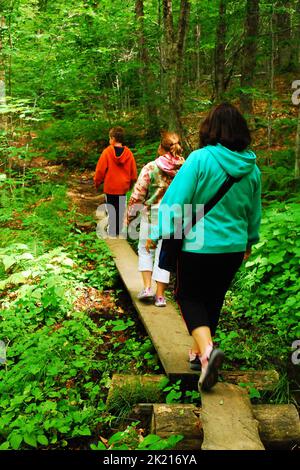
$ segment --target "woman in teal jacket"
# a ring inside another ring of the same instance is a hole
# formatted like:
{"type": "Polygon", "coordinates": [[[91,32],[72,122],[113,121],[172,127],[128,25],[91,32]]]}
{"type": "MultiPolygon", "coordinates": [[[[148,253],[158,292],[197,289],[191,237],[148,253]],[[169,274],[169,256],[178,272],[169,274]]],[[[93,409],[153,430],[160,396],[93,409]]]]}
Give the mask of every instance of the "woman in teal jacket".
{"type": "Polygon", "coordinates": [[[168,238],[175,233],[179,223],[185,226],[190,219],[184,214],[196,213],[202,203],[203,206],[210,201],[229,175],[238,179],[224,196],[193,228],[185,237],[178,266],[177,287],[177,300],[188,329],[194,340],[189,355],[191,368],[201,370],[198,389],[208,390],[217,382],[219,369],[223,361],[224,355],[220,349],[214,349],[212,339],[217,327],[220,313],[226,293],[234,276],[241,265],[244,258],[249,256],[252,245],[258,242],[261,216],[261,195],[260,172],[256,164],[256,155],[248,148],[251,142],[251,138],[247,123],[237,108],[224,102],[212,110],[201,126],[200,133],[201,149],[192,152],[174,179],[161,202],[158,217],[158,225],[153,227],[146,248],[151,249],[160,238],[168,238]]]}

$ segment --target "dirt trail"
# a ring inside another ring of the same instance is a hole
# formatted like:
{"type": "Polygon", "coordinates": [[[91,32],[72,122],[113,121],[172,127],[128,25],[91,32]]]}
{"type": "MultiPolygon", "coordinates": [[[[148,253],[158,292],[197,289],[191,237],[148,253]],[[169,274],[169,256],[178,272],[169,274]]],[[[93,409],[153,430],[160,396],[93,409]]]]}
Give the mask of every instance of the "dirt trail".
{"type": "Polygon", "coordinates": [[[40,176],[42,181],[65,182],[68,188],[67,194],[73,203],[77,207],[80,214],[88,216],[94,216],[98,206],[105,202],[105,198],[104,194],[97,193],[93,181],[94,171],[89,169],[83,170],[69,170],[63,163],[59,164],[55,164],[44,157],[39,157],[33,158],[30,162],[21,161],[20,159],[13,157],[10,161],[10,167],[20,171],[24,174],[26,174],[26,169],[29,168],[39,169],[41,172],[40,176]]]}
{"type": "Polygon", "coordinates": [[[93,176],[94,172],[90,170],[86,170],[83,172],[78,172],[78,171],[70,173],[68,183],[68,190],[67,194],[75,205],[76,205],[80,214],[86,215],[95,216],[96,211],[99,206],[105,202],[105,198],[104,194],[97,193],[94,184],[93,180],[93,176]]]}

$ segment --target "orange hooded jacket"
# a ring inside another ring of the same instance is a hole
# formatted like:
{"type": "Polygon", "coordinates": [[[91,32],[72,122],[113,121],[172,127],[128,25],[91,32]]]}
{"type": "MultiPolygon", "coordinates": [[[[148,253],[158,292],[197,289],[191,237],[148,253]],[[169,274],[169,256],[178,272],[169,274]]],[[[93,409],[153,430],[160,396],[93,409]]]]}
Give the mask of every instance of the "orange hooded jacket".
{"type": "Polygon", "coordinates": [[[104,193],[114,195],[123,195],[127,193],[137,179],[137,169],[135,160],[131,151],[125,145],[121,156],[117,157],[115,151],[114,146],[109,145],[102,153],[97,164],[94,179],[95,184],[97,189],[104,181],[104,193]]]}

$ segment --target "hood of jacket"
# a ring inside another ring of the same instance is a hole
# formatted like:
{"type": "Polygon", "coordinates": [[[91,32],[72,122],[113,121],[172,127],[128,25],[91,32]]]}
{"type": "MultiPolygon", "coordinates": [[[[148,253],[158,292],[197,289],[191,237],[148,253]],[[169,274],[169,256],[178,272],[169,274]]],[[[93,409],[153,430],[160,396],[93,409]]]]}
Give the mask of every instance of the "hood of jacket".
{"type": "Polygon", "coordinates": [[[155,161],[156,164],[158,168],[169,175],[174,176],[178,171],[184,162],[185,161],[183,157],[176,157],[169,153],[166,154],[158,157],[155,161]]]}
{"type": "Polygon", "coordinates": [[[225,172],[235,178],[240,178],[252,172],[255,166],[256,162],[256,155],[250,150],[246,150],[239,152],[230,150],[219,143],[214,146],[210,145],[205,147],[214,157],[218,162],[225,172]]]}
{"type": "Polygon", "coordinates": [[[132,155],[131,152],[128,147],[125,146],[124,145],[122,154],[118,157],[116,155],[114,146],[110,145],[107,150],[108,154],[108,157],[112,159],[117,165],[123,165],[131,156],[132,155]]]}

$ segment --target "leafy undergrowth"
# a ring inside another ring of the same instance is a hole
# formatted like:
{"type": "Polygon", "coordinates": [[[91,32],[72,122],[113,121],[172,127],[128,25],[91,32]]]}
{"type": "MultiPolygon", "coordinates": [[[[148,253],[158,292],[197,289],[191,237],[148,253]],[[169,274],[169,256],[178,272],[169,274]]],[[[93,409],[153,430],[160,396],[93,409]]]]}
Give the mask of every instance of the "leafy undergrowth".
{"type": "Polygon", "coordinates": [[[261,230],[261,239],[254,249],[251,257],[240,271],[232,290],[227,296],[226,303],[216,339],[226,354],[228,365],[239,368],[268,369],[274,367],[280,374],[281,378],[276,391],[270,396],[274,402],[287,402],[293,397],[293,392],[298,392],[300,387],[300,375],[299,364],[293,363],[293,345],[300,337],[300,284],[299,275],[300,241],[300,208],[296,200],[292,199],[287,202],[274,202],[265,207],[261,230]]]}
{"type": "MultiPolygon", "coordinates": [[[[43,447],[49,449],[166,449],[174,447],[181,436],[166,440],[150,435],[145,438],[145,429],[137,422],[124,417],[120,428],[120,413],[108,409],[105,403],[113,373],[143,374],[160,372],[160,366],[152,345],[135,316],[132,306],[121,286],[114,263],[106,247],[96,236],[94,231],[86,233],[78,228],[78,215],[67,199],[65,186],[41,181],[37,170],[31,170],[24,176],[13,174],[1,179],[0,215],[0,339],[6,345],[6,362],[0,359],[0,449],[11,449],[43,447]]],[[[293,390],[299,387],[299,367],[291,363],[291,344],[300,337],[299,322],[299,207],[294,201],[270,203],[265,207],[261,238],[251,257],[239,274],[231,292],[227,296],[226,304],[216,339],[226,354],[226,367],[244,369],[276,368],[282,375],[276,390],[265,399],[271,402],[288,402],[293,390]]],[[[186,390],[179,381],[164,385],[167,403],[182,402],[199,402],[198,392],[186,390]]],[[[261,399],[254,389],[251,398],[261,399]]]]}
{"type": "MultiPolygon", "coordinates": [[[[0,215],[1,222],[0,271],[0,338],[6,345],[6,361],[0,361],[0,449],[14,449],[35,447],[56,448],[90,448],[91,443],[98,448],[100,436],[110,436],[112,424],[116,417],[107,411],[105,401],[113,372],[137,373],[154,372],[160,368],[151,343],[132,314],[132,310],[123,308],[118,299],[118,276],[110,254],[94,233],[83,233],[75,226],[75,211],[68,206],[65,187],[61,185],[52,186],[39,182],[37,174],[29,174],[26,180],[16,175],[2,180],[0,215]]],[[[122,436],[118,435],[112,446],[121,445],[122,436]]],[[[172,442],[161,441],[158,445],[172,447],[172,442]]],[[[150,448],[152,441],[149,437],[144,448],[150,448]]],[[[143,436],[140,432],[137,446],[142,444],[143,436]]],[[[128,445],[127,433],[123,436],[128,445]]],[[[135,432],[131,427],[130,435],[135,432]]]]}

